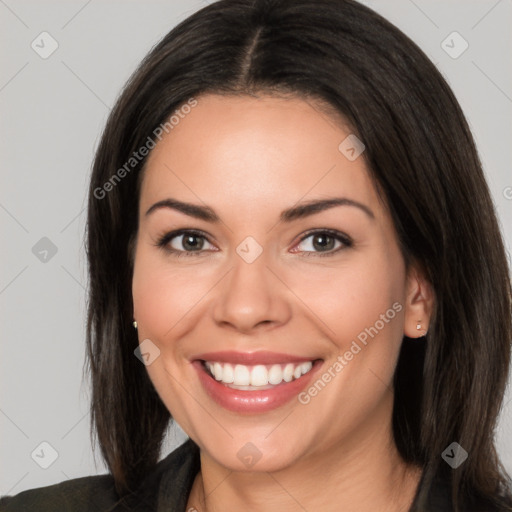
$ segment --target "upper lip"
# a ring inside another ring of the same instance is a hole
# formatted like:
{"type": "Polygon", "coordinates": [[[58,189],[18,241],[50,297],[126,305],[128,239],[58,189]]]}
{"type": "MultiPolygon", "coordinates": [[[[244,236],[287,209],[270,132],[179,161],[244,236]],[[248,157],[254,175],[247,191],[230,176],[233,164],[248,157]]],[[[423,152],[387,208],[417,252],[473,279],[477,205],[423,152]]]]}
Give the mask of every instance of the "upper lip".
{"type": "Polygon", "coordinates": [[[249,365],[263,364],[261,365],[284,363],[298,363],[316,360],[318,358],[310,357],[306,357],[289,354],[266,351],[248,352],[224,351],[211,352],[200,354],[192,358],[192,360],[197,360],[236,364],[249,365]]]}

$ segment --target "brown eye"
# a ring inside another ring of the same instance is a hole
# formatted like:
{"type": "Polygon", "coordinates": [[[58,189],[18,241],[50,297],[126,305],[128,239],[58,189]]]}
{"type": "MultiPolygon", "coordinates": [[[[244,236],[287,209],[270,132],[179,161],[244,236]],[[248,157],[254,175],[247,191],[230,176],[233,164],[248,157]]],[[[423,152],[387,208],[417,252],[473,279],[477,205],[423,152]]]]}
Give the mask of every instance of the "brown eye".
{"type": "Polygon", "coordinates": [[[182,246],[184,250],[188,251],[201,250],[204,244],[204,238],[194,234],[186,234],[180,235],[182,238],[181,243],[177,243],[182,246]]]}
{"type": "Polygon", "coordinates": [[[215,247],[207,240],[206,236],[198,232],[187,230],[179,230],[167,234],[158,241],[157,245],[170,253],[174,253],[177,255],[196,255],[193,253],[201,254],[204,252],[211,252],[211,248],[215,247]],[[207,247],[209,243],[211,247],[207,247]]]}
{"type": "Polygon", "coordinates": [[[352,244],[351,240],[345,235],[339,232],[323,231],[317,231],[306,236],[301,240],[298,246],[298,251],[302,252],[315,254],[316,253],[327,253],[324,255],[332,254],[345,247],[350,247],[352,244]]]}

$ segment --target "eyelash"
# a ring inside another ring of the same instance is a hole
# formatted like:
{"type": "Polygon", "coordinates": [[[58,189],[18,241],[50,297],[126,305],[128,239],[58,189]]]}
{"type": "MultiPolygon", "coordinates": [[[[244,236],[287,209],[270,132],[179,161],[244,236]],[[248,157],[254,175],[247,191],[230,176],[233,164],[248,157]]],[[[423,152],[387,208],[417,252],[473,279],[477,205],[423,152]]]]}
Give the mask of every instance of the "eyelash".
{"type": "MultiPolygon", "coordinates": [[[[183,229],[170,232],[162,236],[155,245],[175,257],[193,257],[198,256],[205,252],[212,252],[207,250],[192,251],[180,250],[168,247],[169,242],[174,238],[183,235],[190,235],[203,238],[209,243],[211,243],[206,235],[200,231],[189,229],[183,229]]],[[[306,233],[299,241],[297,245],[301,244],[306,239],[319,234],[325,234],[344,244],[333,250],[323,252],[307,251],[303,251],[305,257],[309,257],[314,255],[322,257],[331,256],[346,248],[352,247],[353,243],[349,237],[338,231],[330,229],[317,229],[306,233]]]]}

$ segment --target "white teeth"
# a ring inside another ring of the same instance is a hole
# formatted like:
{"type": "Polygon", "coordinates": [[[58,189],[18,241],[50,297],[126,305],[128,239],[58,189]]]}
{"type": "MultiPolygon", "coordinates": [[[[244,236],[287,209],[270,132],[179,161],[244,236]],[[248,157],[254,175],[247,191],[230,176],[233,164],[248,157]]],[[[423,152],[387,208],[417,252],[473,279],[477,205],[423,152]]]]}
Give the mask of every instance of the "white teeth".
{"type": "Polygon", "coordinates": [[[223,374],[223,369],[221,364],[217,362],[215,363],[214,364],[214,372],[213,372],[215,380],[222,380],[223,374]]]}
{"type": "Polygon", "coordinates": [[[282,382],[290,382],[295,379],[297,379],[311,370],[313,365],[312,361],[297,364],[289,363],[285,364],[261,365],[250,366],[242,365],[232,365],[228,363],[213,362],[207,361],[205,364],[210,373],[217,381],[242,389],[253,389],[267,387],[280,384],[282,382]]]}
{"type": "Polygon", "coordinates": [[[292,364],[287,364],[284,369],[283,374],[283,379],[286,381],[284,382],[289,382],[291,381],[293,377],[294,365],[292,364]]]}
{"type": "Polygon", "coordinates": [[[302,363],[301,367],[302,369],[302,374],[306,374],[307,373],[311,370],[312,366],[312,362],[311,361],[307,361],[309,362],[302,363]]]}
{"type": "Polygon", "coordinates": [[[253,386],[262,386],[268,384],[268,372],[265,366],[261,365],[257,365],[252,368],[251,374],[250,385],[253,386]]]}
{"type": "Polygon", "coordinates": [[[224,364],[223,366],[222,381],[225,383],[233,383],[234,381],[234,370],[232,365],[230,364],[224,364]]]}
{"type": "Polygon", "coordinates": [[[250,385],[250,373],[248,367],[243,365],[236,365],[234,369],[234,379],[233,384],[238,385],[250,385]]]}
{"type": "Polygon", "coordinates": [[[283,379],[283,372],[280,365],[275,364],[271,367],[269,372],[268,373],[268,383],[274,385],[276,385],[280,383],[283,379]]]}

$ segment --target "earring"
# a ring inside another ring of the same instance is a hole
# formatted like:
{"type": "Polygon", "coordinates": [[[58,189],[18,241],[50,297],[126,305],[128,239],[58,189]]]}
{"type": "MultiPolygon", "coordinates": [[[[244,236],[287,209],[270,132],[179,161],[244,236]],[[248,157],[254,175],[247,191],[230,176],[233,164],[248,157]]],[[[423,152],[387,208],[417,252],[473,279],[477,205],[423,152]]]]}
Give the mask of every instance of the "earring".
{"type": "MultiPolygon", "coordinates": [[[[416,328],[419,332],[420,331],[422,327],[421,324],[421,320],[418,320],[418,322],[416,328]]],[[[422,337],[426,335],[428,331],[428,330],[424,329],[420,336],[421,337],[422,337]]]]}
{"type": "Polygon", "coordinates": [[[136,330],[138,326],[137,321],[133,321],[133,326],[136,330]]]}

